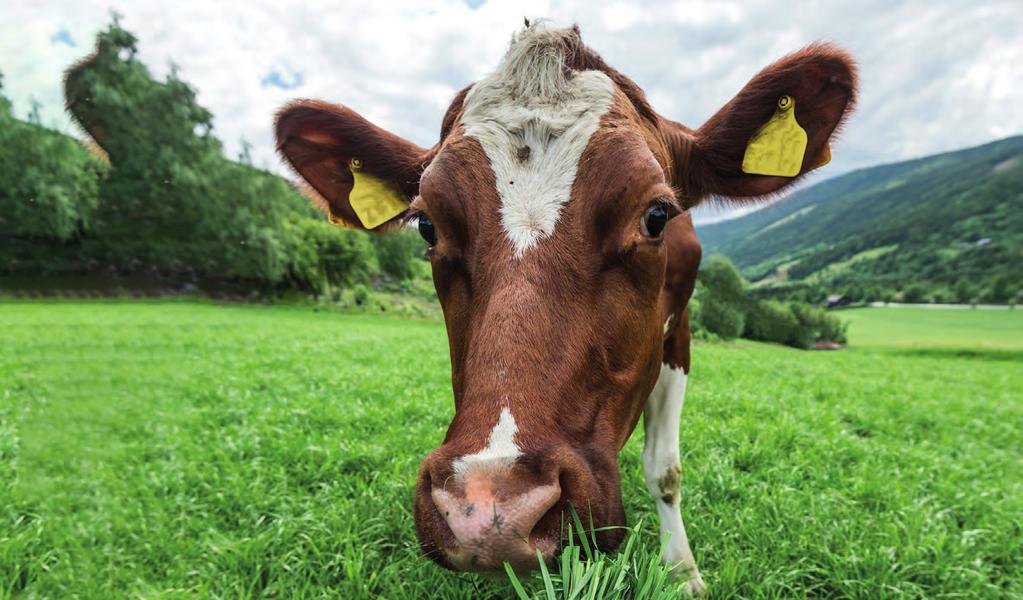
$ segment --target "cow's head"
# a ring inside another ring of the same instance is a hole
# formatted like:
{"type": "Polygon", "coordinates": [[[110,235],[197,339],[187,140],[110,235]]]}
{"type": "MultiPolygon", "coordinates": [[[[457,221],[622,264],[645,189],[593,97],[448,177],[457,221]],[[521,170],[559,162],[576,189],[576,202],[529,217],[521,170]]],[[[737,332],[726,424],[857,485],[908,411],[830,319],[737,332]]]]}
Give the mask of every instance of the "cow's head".
{"type": "MultiPolygon", "coordinates": [[[[827,161],[828,142],[853,102],[854,71],[849,56],[829,45],[813,45],[767,67],[703,126],[693,130],[657,115],[635,83],[608,66],[582,42],[577,28],[554,30],[534,25],[517,34],[497,71],[459,93],[444,116],[439,143],[427,150],[378,128],[348,108],[315,101],[299,101],[282,109],[275,128],[281,153],[326,200],[335,219],[377,231],[413,218],[426,240],[449,338],[456,412],[442,444],[423,461],[414,500],[416,526],[425,553],[441,564],[465,570],[497,569],[507,560],[520,570],[536,566],[536,548],[549,558],[558,551],[568,502],[594,528],[624,524],[616,456],[632,432],[661,367],[665,320],[692,289],[692,281],[699,252],[672,253],[681,244],[695,244],[687,209],[709,195],[758,199],[778,192],[797,177],[749,174],[741,168],[748,141],[775,113],[780,98],[789,95],[808,140],[797,176],[827,161]],[[352,207],[353,165],[394,191],[409,206],[382,225],[352,207]]],[[[603,547],[615,547],[622,534],[612,527],[597,536],[603,547]]]]}

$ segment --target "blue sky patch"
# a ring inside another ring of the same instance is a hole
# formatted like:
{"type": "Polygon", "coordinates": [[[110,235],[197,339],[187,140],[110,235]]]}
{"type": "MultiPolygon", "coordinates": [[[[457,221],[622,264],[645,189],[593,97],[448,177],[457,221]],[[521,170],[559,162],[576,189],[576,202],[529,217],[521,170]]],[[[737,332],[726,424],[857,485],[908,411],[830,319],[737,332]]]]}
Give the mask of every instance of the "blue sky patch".
{"type": "Polygon", "coordinates": [[[74,48],[78,46],[71,37],[69,30],[65,27],[60,29],[50,37],[50,41],[51,45],[64,44],[69,47],[74,48]]]}
{"type": "Polygon", "coordinates": [[[285,74],[279,69],[275,68],[262,78],[261,83],[262,87],[276,87],[283,90],[289,90],[294,89],[300,86],[304,83],[304,73],[287,70],[285,74]]]}

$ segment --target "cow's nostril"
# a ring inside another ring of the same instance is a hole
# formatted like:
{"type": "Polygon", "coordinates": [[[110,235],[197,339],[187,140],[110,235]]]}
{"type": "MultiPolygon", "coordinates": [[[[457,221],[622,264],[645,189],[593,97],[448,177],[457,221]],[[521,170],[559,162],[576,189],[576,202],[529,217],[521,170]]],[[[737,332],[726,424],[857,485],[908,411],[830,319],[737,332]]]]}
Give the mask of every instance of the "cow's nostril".
{"type": "MultiPolygon", "coordinates": [[[[499,569],[506,560],[518,570],[528,570],[536,567],[536,550],[540,549],[545,556],[551,556],[557,548],[558,540],[552,536],[546,525],[538,533],[537,526],[552,510],[556,512],[561,495],[560,488],[555,482],[547,485],[536,486],[510,497],[487,496],[450,491],[440,487],[434,487],[431,494],[434,505],[452,533],[455,543],[446,546],[445,551],[451,563],[462,570],[486,570],[499,569]]],[[[485,484],[476,481],[466,485],[464,489],[501,489],[493,480],[485,484]]]]}

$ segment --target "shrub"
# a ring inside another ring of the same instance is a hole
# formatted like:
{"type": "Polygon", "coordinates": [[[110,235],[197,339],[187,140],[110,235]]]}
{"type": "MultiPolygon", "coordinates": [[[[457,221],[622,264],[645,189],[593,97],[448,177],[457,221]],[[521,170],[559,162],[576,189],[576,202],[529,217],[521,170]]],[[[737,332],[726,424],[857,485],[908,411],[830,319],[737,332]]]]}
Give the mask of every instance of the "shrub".
{"type": "Polygon", "coordinates": [[[743,337],[751,339],[776,343],[802,348],[808,348],[816,341],[813,333],[797,319],[790,305],[771,301],[751,301],[746,311],[743,337]]]}
{"type": "Polygon", "coordinates": [[[746,282],[735,266],[725,257],[721,255],[714,255],[708,259],[706,266],[700,269],[698,277],[700,283],[722,302],[741,303],[746,299],[746,282]]]}
{"type": "Polygon", "coordinates": [[[326,221],[296,218],[284,224],[289,234],[290,251],[289,277],[293,285],[307,291],[322,292],[333,286],[345,286],[367,283],[371,276],[378,272],[374,250],[367,233],[337,226],[326,221]]]}
{"type": "Polygon", "coordinates": [[[739,337],[743,332],[745,324],[745,317],[741,304],[727,301],[713,293],[701,294],[700,311],[701,326],[709,332],[722,338],[729,339],[739,337]]]}
{"type": "Polygon", "coordinates": [[[815,341],[831,341],[843,343],[847,342],[847,323],[843,322],[838,316],[818,308],[797,303],[792,303],[788,306],[800,325],[801,335],[807,336],[809,340],[804,347],[809,347],[815,341]]]}
{"type": "Polygon", "coordinates": [[[927,296],[927,288],[921,284],[911,284],[904,289],[902,293],[902,302],[909,303],[921,303],[925,301],[927,296]]]}
{"type": "Polygon", "coordinates": [[[774,300],[762,300],[747,294],[745,281],[725,257],[712,257],[708,268],[700,271],[696,299],[690,301],[690,318],[694,337],[705,337],[709,334],[728,339],[741,336],[751,339],[781,344],[804,349],[812,347],[816,341],[846,342],[846,326],[837,316],[802,302],[791,301],[786,303],[774,300]]]}
{"type": "Polygon", "coordinates": [[[46,238],[57,241],[66,241],[88,229],[98,201],[99,178],[105,170],[105,165],[68,136],[34,125],[0,117],[0,225],[5,233],[46,238]]]}
{"type": "Polygon", "coordinates": [[[367,305],[371,297],[370,289],[365,284],[357,284],[353,289],[353,298],[356,305],[361,306],[367,305]]]}
{"type": "Polygon", "coordinates": [[[404,228],[399,230],[372,236],[372,241],[381,271],[399,281],[410,279],[416,274],[415,262],[423,260],[425,244],[417,232],[404,228]]]}

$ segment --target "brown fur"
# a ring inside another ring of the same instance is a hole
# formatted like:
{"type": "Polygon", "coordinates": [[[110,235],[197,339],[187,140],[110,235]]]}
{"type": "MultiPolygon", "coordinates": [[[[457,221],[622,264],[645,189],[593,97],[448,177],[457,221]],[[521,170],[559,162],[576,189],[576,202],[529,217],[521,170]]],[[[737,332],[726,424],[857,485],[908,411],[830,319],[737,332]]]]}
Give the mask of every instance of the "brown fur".
{"type": "MultiPolygon", "coordinates": [[[[277,124],[278,146],[287,159],[327,200],[333,213],[347,222],[355,218],[346,200],[351,183],[346,163],[354,156],[413,201],[410,211],[428,214],[437,231],[437,244],[430,251],[435,283],[444,312],[450,347],[455,413],[442,445],[423,461],[414,502],[417,529],[425,554],[445,565],[444,550],[458,543],[431,499],[431,488],[448,485],[454,459],[486,447],[488,433],[502,407],[509,407],[519,425],[515,441],[523,453],[498,494],[504,498],[555,480],[562,490],[562,499],[537,525],[530,537],[558,535],[563,510],[570,503],[597,526],[624,525],[616,457],[632,432],[663,363],[690,371],[690,337],[687,303],[694,289],[701,250],[688,212],[670,221],[661,240],[644,238],[639,225],[645,211],[655,200],[690,208],[711,194],[746,199],[773,194],[796,179],[741,174],[742,151],[753,132],[771,117],[779,96],[790,93],[796,100],[796,117],[810,136],[803,172],[815,164],[854,101],[855,71],[848,56],[830,45],[816,44],[774,63],[754,78],[731,102],[695,131],[656,114],[637,85],[613,69],[583,44],[577,31],[565,41],[565,69],[604,71],[618,87],[615,101],[582,156],[569,202],[562,209],[555,234],[517,259],[502,227],[494,174],[478,141],[464,135],[459,121],[467,88],[460,92],[443,119],[440,142],[428,151],[380,130],[349,109],[318,102],[294,102],[279,113],[277,124]]],[[[613,548],[622,537],[619,529],[600,533],[600,544],[613,548]]],[[[677,489],[677,478],[663,489],[677,489]]]]}

